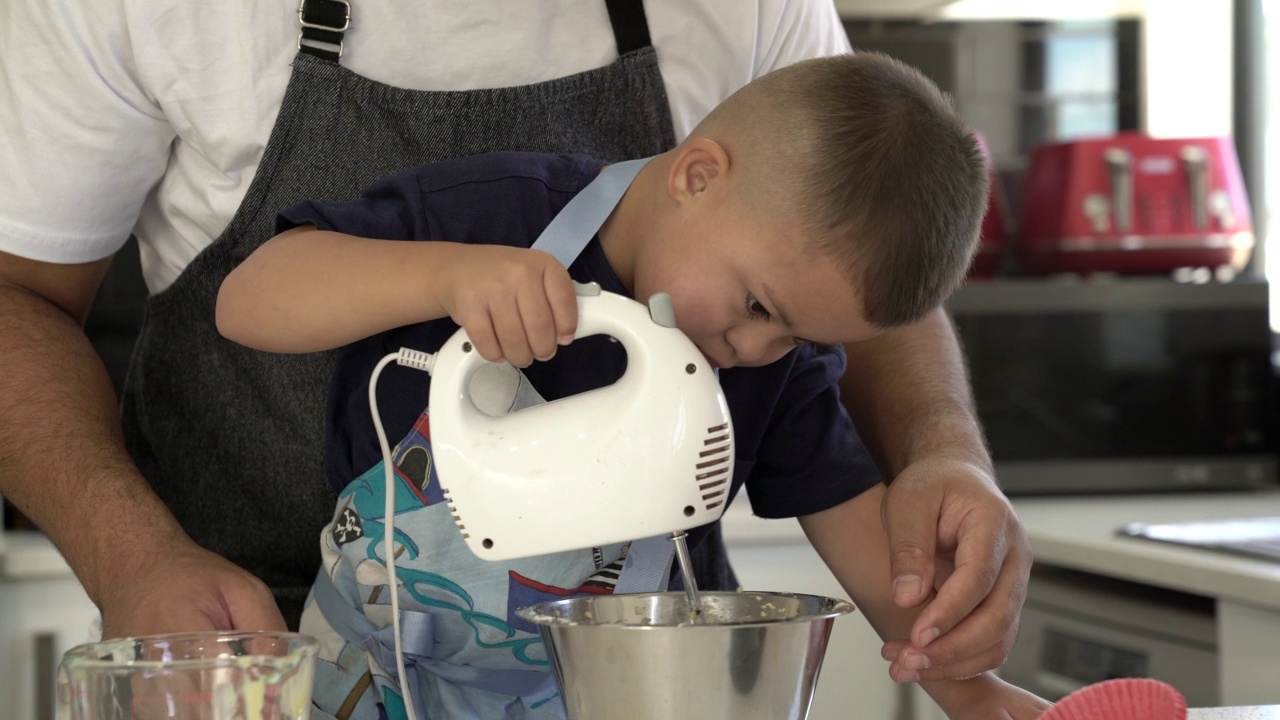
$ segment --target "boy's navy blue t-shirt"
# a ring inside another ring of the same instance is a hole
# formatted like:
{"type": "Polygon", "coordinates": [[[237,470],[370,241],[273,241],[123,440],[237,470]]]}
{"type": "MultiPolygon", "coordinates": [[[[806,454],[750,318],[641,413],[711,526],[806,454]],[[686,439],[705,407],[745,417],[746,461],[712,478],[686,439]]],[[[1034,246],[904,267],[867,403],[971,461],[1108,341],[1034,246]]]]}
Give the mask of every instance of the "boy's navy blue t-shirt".
{"type": "MultiPolygon", "coordinates": [[[[879,481],[879,473],[841,405],[837,383],[846,365],[843,349],[802,346],[766,367],[721,369],[720,377],[734,423],[736,454],[731,500],[745,484],[755,515],[770,518],[794,517],[825,510],[857,495],[879,481]]],[[[358,200],[336,203],[303,202],[285,209],[277,220],[277,231],[305,224],[352,235],[391,240],[431,240],[530,247],[564,205],[595,178],[605,163],[580,155],[496,153],[422,166],[378,181],[358,200]]],[[[459,327],[447,318],[399,328],[354,343],[341,350],[331,383],[326,416],[325,470],[335,493],[382,459],[366,397],[371,373],[380,358],[403,347],[434,353],[459,327]]],[[[534,388],[549,401],[609,384],[622,375],[626,356],[620,345],[596,335],[559,348],[554,359],[524,369],[534,388]]],[[[428,403],[430,375],[391,363],[378,378],[378,406],[387,436],[393,444],[407,433],[428,403]]],[[[594,237],[568,270],[576,282],[597,282],[604,290],[629,296],[594,237]]],[[[690,533],[691,545],[705,537],[706,527],[690,533]]],[[[606,512],[625,512],[625,508],[601,509],[606,512]]]]}

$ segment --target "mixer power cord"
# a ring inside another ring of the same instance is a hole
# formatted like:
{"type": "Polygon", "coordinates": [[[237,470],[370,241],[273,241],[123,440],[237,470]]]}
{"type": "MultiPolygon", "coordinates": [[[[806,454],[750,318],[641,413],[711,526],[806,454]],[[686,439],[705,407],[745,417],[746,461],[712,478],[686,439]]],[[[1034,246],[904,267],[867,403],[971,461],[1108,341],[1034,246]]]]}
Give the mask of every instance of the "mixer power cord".
{"type": "Polygon", "coordinates": [[[390,448],[377,406],[376,390],[378,378],[385,367],[393,362],[403,366],[431,373],[434,367],[436,354],[401,347],[398,352],[388,354],[379,361],[372,373],[369,384],[369,403],[373,422],[383,459],[385,483],[385,498],[384,521],[385,525],[384,550],[388,571],[388,589],[390,594],[394,644],[397,670],[408,720],[417,720],[407,678],[401,636],[398,583],[395,568],[394,520],[395,510],[395,477],[390,448]]]}

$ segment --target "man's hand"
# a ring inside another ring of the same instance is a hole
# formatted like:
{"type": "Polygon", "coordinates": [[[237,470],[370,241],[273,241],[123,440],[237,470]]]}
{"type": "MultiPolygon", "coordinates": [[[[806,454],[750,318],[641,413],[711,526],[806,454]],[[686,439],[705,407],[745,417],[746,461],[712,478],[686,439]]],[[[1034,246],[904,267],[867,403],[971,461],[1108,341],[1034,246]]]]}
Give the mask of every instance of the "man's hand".
{"type": "Polygon", "coordinates": [[[174,632],[209,630],[286,630],[286,625],[267,586],[256,577],[221,557],[187,541],[177,546],[158,549],[154,562],[127,576],[118,576],[100,593],[99,606],[103,616],[103,635],[104,639],[174,632]]]}
{"type": "Polygon", "coordinates": [[[1026,596],[1026,582],[1033,559],[1030,544],[1009,503],[986,472],[971,463],[934,460],[911,464],[891,482],[880,509],[889,540],[895,604],[903,608],[915,607],[931,598],[912,626],[910,641],[890,641],[882,649],[882,657],[893,662],[889,673],[895,681],[937,680],[969,677],[1002,665],[1017,636],[1019,614],[1026,596]]]}
{"type": "Polygon", "coordinates": [[[0,491],[42,529],[55,544],[103,615],[105,637],[207,629],[285,629],[285,625],[269,591],[257,578],[193,543],[144,479],[124,448],[117,399],[104,366],[80,327],[111,258],[78,265],[44,263],[0,253],[0,385],[0,491]]]}

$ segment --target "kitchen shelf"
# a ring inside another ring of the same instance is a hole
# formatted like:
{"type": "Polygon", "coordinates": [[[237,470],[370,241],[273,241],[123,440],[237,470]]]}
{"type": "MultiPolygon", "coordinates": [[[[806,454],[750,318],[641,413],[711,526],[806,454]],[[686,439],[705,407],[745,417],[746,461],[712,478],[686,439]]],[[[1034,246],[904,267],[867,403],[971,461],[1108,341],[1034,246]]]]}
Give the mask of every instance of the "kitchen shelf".
{"type": "Polygon", "coordinates": [[[1185,283],[1162,277],[1126,277],[1106,276],[1102,279],[1075,277],[1067,278],[971,280],[950,298],[946,306],[953,315],[1018,315],[1126,310],[1198,310],[1268,308],[1268,286],[1265,281],[1241,280],[1231,282],[1185,283]]]}

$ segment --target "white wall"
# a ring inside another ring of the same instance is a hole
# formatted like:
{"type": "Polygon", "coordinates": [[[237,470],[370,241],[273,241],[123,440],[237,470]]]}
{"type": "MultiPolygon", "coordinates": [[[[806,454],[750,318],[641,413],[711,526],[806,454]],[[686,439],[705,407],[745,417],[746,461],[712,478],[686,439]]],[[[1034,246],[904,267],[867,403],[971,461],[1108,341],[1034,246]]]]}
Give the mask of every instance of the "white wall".
{"type": "Polygon", "coordinates": [[[1143,26],[1142,77],[1141,82],[1143,123],[1148,134],[1160,137],[1190,137],[1231,135],[1233,131],[1232,20],[1232,3],[1224,0],[1151,0],[1146,3],[1143,26]]]}

